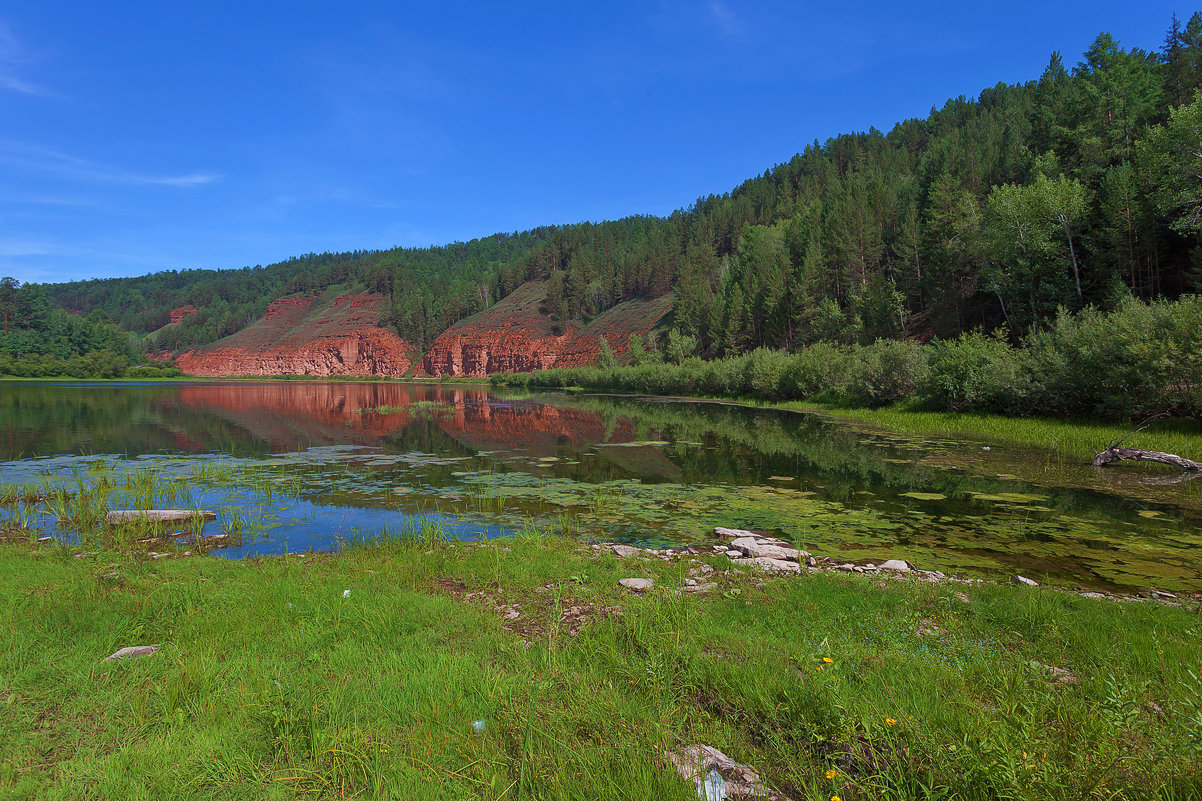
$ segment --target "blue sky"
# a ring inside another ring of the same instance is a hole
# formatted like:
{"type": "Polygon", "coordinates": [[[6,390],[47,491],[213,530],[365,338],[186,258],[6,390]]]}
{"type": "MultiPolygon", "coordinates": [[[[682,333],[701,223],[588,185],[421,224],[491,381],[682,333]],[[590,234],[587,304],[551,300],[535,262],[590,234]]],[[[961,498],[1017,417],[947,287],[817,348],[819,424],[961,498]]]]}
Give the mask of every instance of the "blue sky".
{"type": "Polygon", "coordinates": [[[7,0],[0,4],[0,275],[43,281],[139,274],[162,269],[262,265],[301,253],[436,244],[541,225],[671,212],[703,195],[726,191],[818,139],[923,115],[952,96],[1037,77],[1055,48],[1073,65],[1098,32],[1108,30],[1127,46],[1159,48],[1174,9],[1184,20],[1197,8],[1158,0],[984,3],[940,2],[750,3],[737,0],[613,3],[114,3],[7,0]]]}

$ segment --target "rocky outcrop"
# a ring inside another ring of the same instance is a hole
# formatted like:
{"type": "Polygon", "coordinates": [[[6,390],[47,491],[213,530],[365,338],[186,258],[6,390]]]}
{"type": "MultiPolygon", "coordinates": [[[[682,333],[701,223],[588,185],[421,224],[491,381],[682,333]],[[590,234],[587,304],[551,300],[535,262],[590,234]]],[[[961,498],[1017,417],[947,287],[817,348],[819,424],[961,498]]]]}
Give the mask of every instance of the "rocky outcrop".
{"type": "Polygon", "coordinates": [[[264,315],[264,320],[270,320],[282,318],[290,318],[294,312],[308,309],[317,297],[316,295],[299,296],[299,295],[279,299],[269,304],[264,315]]]}
{"type": "Polygon", "coordinates": [[[197,314],[199,309],[189,304],[184,306],[173,309],[169,313],[169,324],[177,324],[187,317],[197,314]]]}
{"type": "Polygon", "coordinates": [[[267,309],[264,317],[247,328],[210,346],[182,354],[175,362],[185,373],[203,376],[309,375],[322,377],[335,375],[400,377],[410,371],[412,346],[393,332],[378,325],[383,297],[372,293],[356,293],[334,296],[292,296],[275,301],[267,309]]]}
{"type": "Polygon", "coordinates": [[[531,281],[520,287],[490,309],[461,321],[441,335],[424,355],[421,366],[424,373],[433,376],[484,376],[498,372],[526,372],[554,367],[574,367],[592,363],[598,358],[604,340],[618,356],[626,352],[630,334],[645,334],[671,307],[671,298],[629,301],[607,311],[587,324],[572,321],[558,322],[542,311],[547,289],[543,281],[531,281]]]}
{"type": "MultiPolygon", "coordinates": [[[[596,362],[605,342],[619,358],[626,352],[631,334],[644,335],[671,309],[671,297],[623,302],[589,322],[555,320],[543,310],[546,293],[545,282],[531,280],[488,310],[458,323],[438,337],[417,365],[413,363],[413,347],[394,332],[378,324],[384,297],[369,292],[304,294],[280,298],[269,305],[263,317],[248,327],[213,344],[178,356],[175,363],[186,373],[201,376],[339,375],[398,377],[413,373],[435,376],[485,376],[498,372],[525,372],[553,367],[574,367],[596,362]]],[[[171,322],[178,322],[197,310],[187,306],[172,311],[171,322]]]]}

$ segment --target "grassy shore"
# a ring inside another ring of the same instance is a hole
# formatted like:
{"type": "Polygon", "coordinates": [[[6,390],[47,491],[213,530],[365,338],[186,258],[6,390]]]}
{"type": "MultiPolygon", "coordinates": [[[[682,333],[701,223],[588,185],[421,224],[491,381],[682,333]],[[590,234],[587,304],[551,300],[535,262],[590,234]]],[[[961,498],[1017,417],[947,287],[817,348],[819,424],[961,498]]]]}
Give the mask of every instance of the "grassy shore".
{"type": "MultiPolygon", "coordinates": [[[[1129,424],[1070,418],[1017,417],[991,414],[929,411],[914,403],[901,403],[881,408],[860,408],[837,404],[806,401],[770,401],[740,396],[694,396],[679,398],[688,401],[703,401],[822,414],[896,434],[925,438],[974,441],[1050,451],[1066,459],[1089,462],[1098,451],[1120,438],[1127,437],[1124,446],[1169,452],[1202,460],[1202,423],[1190,420],[1152,420],[1146,429],[1135,433],[1129,424]]],[[[612,393],[594,388],[572,387],[569,392],[640,397],[629,393],[612,393]]]]}
{"type": "MultiPolygon", "coordinates": [[[[838,418],[866,423],[895,433],[919,436],[969,440],[1049,450],[1062,454],[1065,458],[1088,461],[1113,441],[1131,434],[1133,426],[1088,420],[1006,416],[978,413],[933,412],[905,405],[876,409],[849,408],[834,405],[799,402],[766,405],[797,410],[822,412],[838,418]]],[[[1202,425],[1195,421],[1166,420],[1151,422],[1147,429],[1131,436],[1124,445],[1180,454],[1202,459],[1202,425]]]]}
{"type": "Polygon", "coordinates": [[[724,556],[625,558],[563,539],[533,535],[472,545],[425,539],[388,540],[335,554],[241,561],[105,553],[81,558],[68,546],[0,545],[0,600],[9,622],[0,631],[0,786],[10,798],[461,798],[697,799],[696,790],[676,776],[663,753],[702,742],[756,768],[767,783],[791,799],[948,798],[1202,798],[1202,623],[1195,604],[1119,603],[1040,588],[895,580],[837,573],[774,577],[732,568],[724,556]],[[154,656],[119,662],[101,660],[123,646],[161,644],[154,656]],[[658,587],[639,595],[617,585],[622,577],[653,577],[658,587]],[[717,586],[705,592],[674,592],[693,575],[717,586]]]}

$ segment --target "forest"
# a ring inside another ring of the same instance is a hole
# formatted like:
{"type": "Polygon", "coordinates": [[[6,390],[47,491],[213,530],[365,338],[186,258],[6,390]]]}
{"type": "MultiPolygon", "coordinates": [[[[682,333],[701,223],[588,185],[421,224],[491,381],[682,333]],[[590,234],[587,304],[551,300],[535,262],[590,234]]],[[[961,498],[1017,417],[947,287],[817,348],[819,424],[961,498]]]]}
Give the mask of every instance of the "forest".
{"type": "Polygon", "coordinates": [[[264,267],[159,272],[148,276],[46,285],[39,289],[52,306],[131,332],[148,350],[178,352],[215,341],[246,326],[282,295],[339,286],[366,286],[390,297],[383,322],[423,348],[448,326],[491,305],[530,278],[548,279],[547,312],[560,320],[586,321],[624,300],[673,295],[673,310],[657,343],[663,348],[671,331],[703,358],[720,358],[763,348],[796,351],[815,343],[868,345],[880,339],[931,341],[978,330],[1017,342],[1068,312],[1117,309],[1128,300],[1173,300],[1197,291],[1202,280],[1202,11],[1183,23],[1174,16],[1158,49],[1127,48],[1103,32],[1071,68],[1056,52],[1041,75],[1025,83],[987,87],[977,98],[955,97],[923,118],[900,121],[887,133],[873,129],[819,141],[726,194],[704,197],[666,217],[636,216],[608,222],[552,226],[437,247],[304,255],[264,267]],[[171,309],[190,304],[200,312],[166,326],[171,309]]]}
{"type": "MultiPolygon", "coordinates": [[[[50,305],[43,287],[31,284],[22,285],[10,277],[0,280],[0,374],[24,377],[114,377],[125,375],[130,367],[146,360],[134,337],[105,320],[103,313],[95,311],[86,316],[72,314],[50,305]]],[[[147,376],[163,374],[161,369],[144,367],[147,376]]]]}

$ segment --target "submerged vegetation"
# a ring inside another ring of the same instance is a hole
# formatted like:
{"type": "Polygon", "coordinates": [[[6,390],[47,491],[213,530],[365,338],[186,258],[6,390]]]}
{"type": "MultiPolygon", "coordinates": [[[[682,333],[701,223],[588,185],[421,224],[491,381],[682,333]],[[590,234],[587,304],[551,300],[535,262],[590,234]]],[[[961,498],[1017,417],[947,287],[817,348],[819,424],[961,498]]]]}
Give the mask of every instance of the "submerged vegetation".
{"type": "MultiPolygon", "coordinates": [[[[126,508],[210,509],[219,517],[205,533],[228,534],[222,554],[232,557],[334,548],[358,531],[423,523],[443,526],[449,537],[472,540],[513,534],[531,522],[577,537],[660,546],[701,542],[715,526],[765,529],[819,555],[854,562],[904,557],[928,569],[989,578],[1021,571],[1042,582],[1107,589],[1193,591],[1202,588],[1197,528],[1202,517],[1202,481],[1177,480],[1158,467],[1096,471],[1087,466],[1091,452],[1122,433],[1122,427],[956,415],[962,434],[989,437],[975,442],[954,441],[943,414],[859,411],[859,422],[835,421],[830,414],[581,395],[514,398],[477,388],[389,385],[176,385],[70,388],[51,398],[45,385],[11,387],[7,461],[0,466],[0,518],[11,536],[26,541],[42,537],[86,542],[90,550],[153,536],[99,525],[107,510],[126,508]],[[60,455],[86,447],[94,456],[60,455]]],[[[1202,451],[1202,433],[1186,424],[1139,434],[1138,445],[1190,454],[1202,451]]]]}
{"type": "Polygon", "coordinates": [[[776,578],[732,569],[724,556],[625,559],[540,533],[469,545],[442,540],[437,530],[416,529],[325,556],[309,554],[245,562],[205,559],[145,559],[110,551],[79,559],[72,547],[0,546],[0,600],[11,623],[0,631],[0,698],[6,704],[0,750],[0,787],[19,797],[422,798],[696,799],[697,789],[678,778],[664,753],[703,742],[756,769],[766,783],[792,799],[1042,799],[1046,798],[1191,799],[1202,793],[1202,689],[1197,608],[1088,600],[1069,593],[985,584],[939,585],[830,574],[776,578]],[[121,647],[158,643],[158,653],[139,659],[101,662],[121,647]],[[627,576],[654,577],[657,587],[643,596],[624,591],[616,582],[627,576]],[[675,591],[704,569],[711,590],[675,591]]]}

